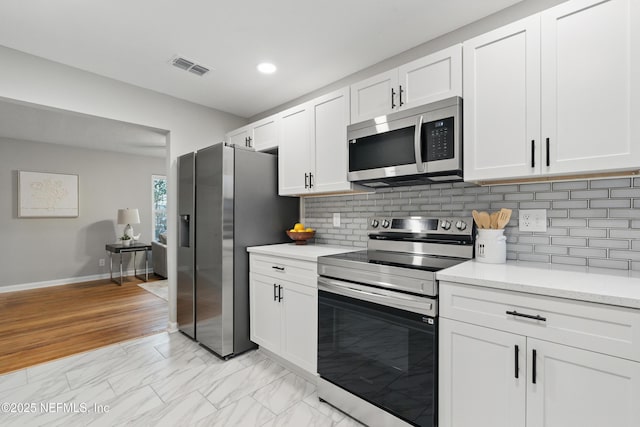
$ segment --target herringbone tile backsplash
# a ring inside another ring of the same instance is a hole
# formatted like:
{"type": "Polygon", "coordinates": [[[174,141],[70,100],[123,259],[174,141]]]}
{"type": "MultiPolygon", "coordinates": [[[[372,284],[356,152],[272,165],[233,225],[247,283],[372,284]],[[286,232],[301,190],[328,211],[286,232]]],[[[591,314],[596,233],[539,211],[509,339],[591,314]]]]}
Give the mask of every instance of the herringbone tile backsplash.
{"type": "Polygon", "coordinates": [[[491,211],[507,208],[513,209],[512,219],[506,228],[508,259],[626,270],[640,270],[640,178],[618,178],[612,179],[502,185],[480,187],[464,183],[440,184],[384,189],[368,194],[305,198],[305,224],[316,229],[316,243],[351,246],[366,247],[367,218],[373,216],[436,216],[445,215],[470,217],[473,209],[491,211]],[[547,209],[548,232],[519,232],[518,227],[518,209],[547,209]],[[332,219],[335,212],[341,213],[341,227],[333,227],[332,219]]]}

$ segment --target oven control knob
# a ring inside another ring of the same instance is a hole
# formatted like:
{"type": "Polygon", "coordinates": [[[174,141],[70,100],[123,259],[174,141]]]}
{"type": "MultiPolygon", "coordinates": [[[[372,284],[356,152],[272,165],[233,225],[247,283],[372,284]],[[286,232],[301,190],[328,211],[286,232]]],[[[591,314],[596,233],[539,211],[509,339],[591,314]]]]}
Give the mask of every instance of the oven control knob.
{"type": "Polygon", "coordinates": [[[390,224],[391,223],[387,220],[383,220],[381,225],[382,225],[383,228],[388,228],[390,224]]]}
{"type": "Polygon", "coordinates": [[[456,228],[461,231],[465,230],[467,228],[467,224],[463,221],[459,220],[456,224],[456,228]]]}
{"type": "Polygon", "coordinates": [[[443,220],[440,225],[442,229],[447,230],[449,230],[451,227],[451,223],[449,221],[445,220],[443,220]]]}
{"type": "Polygon", "coordinates": [[[380,222],[376,219],[373,219],[371,222],[371,227],[376,228],[378,227],[379,223],[380,222]]]}

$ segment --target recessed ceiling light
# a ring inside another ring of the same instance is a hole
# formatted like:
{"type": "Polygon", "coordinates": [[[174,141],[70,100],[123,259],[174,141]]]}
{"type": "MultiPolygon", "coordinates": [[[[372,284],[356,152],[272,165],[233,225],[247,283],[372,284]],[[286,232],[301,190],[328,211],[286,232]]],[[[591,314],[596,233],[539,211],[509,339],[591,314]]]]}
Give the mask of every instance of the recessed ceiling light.
{"type": "Polygon", "coordinates": [[[277,69],[277,68],[274,64],[265,62],[264,63],[260,63],[257,67],[258,71],[264,74],[270,74],[274,73],[277,69]]]}

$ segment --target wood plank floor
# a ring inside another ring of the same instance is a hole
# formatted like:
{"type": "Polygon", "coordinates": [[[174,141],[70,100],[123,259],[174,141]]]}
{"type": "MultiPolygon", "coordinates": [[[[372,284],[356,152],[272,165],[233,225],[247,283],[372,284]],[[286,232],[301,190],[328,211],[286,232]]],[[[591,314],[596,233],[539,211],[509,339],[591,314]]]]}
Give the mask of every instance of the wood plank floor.
{"type": "Polygon", "coordinates": [[[164,331],[168,321],[168,306],[167,302],[137,286],[140,280],[129,278],[123,286],[104,280],[8,293],[0,293],[0,368],[0,374],[119,342],[164,331]]]}

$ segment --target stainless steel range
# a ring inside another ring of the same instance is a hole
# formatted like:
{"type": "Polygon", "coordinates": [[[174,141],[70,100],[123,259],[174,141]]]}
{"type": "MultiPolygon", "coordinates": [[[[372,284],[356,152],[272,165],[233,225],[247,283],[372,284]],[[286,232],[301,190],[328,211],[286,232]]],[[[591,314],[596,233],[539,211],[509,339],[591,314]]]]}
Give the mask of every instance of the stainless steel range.
{"type": "Polygon", "coordinates": [[[320,398],[370,426],[408,426],[433,427],[437,425],[438,285],[434,275],[438,271],[473,258],[474,234],[472,218],[450,217],[444,218],[422,217],[370,218],[368,228],[369,242],[365,251],[320,257],[318,263],[318,371],[319,375],[318,394],[320,398]]]}

